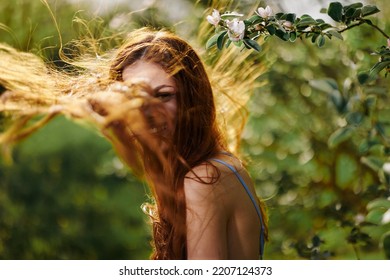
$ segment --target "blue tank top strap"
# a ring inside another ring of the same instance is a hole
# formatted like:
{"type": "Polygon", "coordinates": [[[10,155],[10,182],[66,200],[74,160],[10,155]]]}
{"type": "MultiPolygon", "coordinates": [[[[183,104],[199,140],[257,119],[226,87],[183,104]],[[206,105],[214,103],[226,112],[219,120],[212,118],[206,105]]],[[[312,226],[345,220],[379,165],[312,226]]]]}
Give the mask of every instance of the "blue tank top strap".
{"type": "Polygon", "coordinates": [[[264,230],[265,232],[263,220],[259,205],[253,195],[249,189],[249,188],[242,177],[238,172],[235,167],[222,160],[214,158],[210,159],[212,160],[222,164],[230,169],[235,175],[239,181],[243,186],[246,192],[250,198],[255,208],[260,220],[261,225],[260,242],[260,255],[262,259],[262,256],[263,258],[265,241],[264,230]]]}

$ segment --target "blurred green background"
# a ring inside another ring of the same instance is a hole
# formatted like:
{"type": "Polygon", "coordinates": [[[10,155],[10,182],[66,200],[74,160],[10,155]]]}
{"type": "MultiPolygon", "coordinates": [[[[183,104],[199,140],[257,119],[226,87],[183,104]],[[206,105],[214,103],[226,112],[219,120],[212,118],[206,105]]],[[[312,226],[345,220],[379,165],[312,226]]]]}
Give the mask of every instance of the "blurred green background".
{"type": "MultiPolygon", "coordinates": [[[[258,194],[267,200],[270,223],[270,241],[266,246],[265,259],[390,259],[390,253],[390,183],[389,174],[384,171],[383,164],[390,161],[390,123],[389,78],[380,77],[365,86],[358,83],[356,74],[370,68],[379,58],[370,54],[379,46],[387,44],[385,38],[367,25],[343,33],[344,41],[333,39],[320,49],[309,41],[287,42],[274,38],[267,41],[259,58],[268,62],[269,69],[261,79],[267,83],[253,97],[249,105],[250,117],[243,136],[243,153],[250,158],[250,172],[256,183],[258,194]]],[[[139,206],[148,199],[146,186],[133,178],[116,156],[108,142],[89,127],[59,117],[38,132],[16,146],[13,153],[13,164],[8,164],[0,157],[0,259],[147,259],[150,253],[150,231],[147,219],[139,206]]],[[[195,40],[197,27],[204,19],[208,1],[165,0],[158,1],[48,1],[58,22],[64,43],[78,37],[83,30],[76,18],[94,18],[92,29],[98,38],[106,30],[126,31],[144,25],[172,27],[188,40],[195,40]]],[[[3,0],[0,4],[0,40],[22,50],[36,52],[50,60],[57,60],[58,34],[46,7],[38,0],[3,0]]],[[[329,1],[261,1],[261,5],[269,4],[277,11],[317,14],[321,7],[327,8],[329,1]]],[[[389,34],[388,16],[390,9],[385,0],[366,2],[377,6],[382,11],[370,19],[389,34]]],[[[239,9],[244,13],[253,8],[254,1],[236,1],[239,9]]],[[[0,116],[1,128],[6,119],[0,116]]]]}

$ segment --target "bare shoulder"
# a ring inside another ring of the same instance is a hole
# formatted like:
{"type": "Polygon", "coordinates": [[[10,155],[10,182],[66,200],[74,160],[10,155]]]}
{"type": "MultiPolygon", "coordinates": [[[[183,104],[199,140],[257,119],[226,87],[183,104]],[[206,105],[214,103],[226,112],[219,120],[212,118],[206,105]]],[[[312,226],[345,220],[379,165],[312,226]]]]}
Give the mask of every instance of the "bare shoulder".
{"type": "Polygon", "coordinates": [[[195,167],[189,172],[186,174],[184,182],[184,188],[186,196],[187,201],[192,201],[203,200],[206,202],[214,199],[217,194],[218,189],[220,184],[219,185],[220,172],[216,166],[208,162],[205,162],[195,167]]]}
{"type": "Polygon", "coordinates": [[[201,182],[205,184],[209,184],[213,182],[215,178],[217,178],[219,172],[215,165],[208,161],[206,161],[196,166],[190,171],[187,173],[185,177],[186,183],[190,183],[193,181],[197,181],[201,182]]]}
{"type": "Polygon", "coordinates": [[[184,183],[184,187],[187,200],[196,199],[202,199],[210,202],[210,200],[217,201],[219,205],[233,203],[237,197],[237,193],[242,192],[242,187],[240,182],[236,177],[236,173],[240,175],[248,185],[252,184],[251,180],[246,170],[237,158],[229,156],[222,156],[218,159],[229,165],[224,164],[219,161],[210,160],[199,165],[186,175],[184,183]]]}

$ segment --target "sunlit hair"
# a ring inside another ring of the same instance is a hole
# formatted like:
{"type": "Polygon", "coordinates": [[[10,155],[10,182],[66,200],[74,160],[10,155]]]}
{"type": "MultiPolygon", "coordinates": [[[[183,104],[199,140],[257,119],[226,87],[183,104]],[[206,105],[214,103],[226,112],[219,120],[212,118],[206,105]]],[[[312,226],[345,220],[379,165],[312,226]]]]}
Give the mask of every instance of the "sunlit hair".
{"type": "MultiPolygon", "coordinates": [[[[85,44],[80,56],[76,55],[71,59],[61,55],[62,59],[71,66],[67,71],[60,71],[33,54],[20,52],[4,44],[0,44],[0,111],[11,123],[0,135],[0,143],[4,152],[15,143],[28,136],[56,116],[62,114],[74,120],[81,120],[94,126],[100,131],[107,132],[107,128],[119,121],[138,124],[146,130],[150,128],[142,115],[141,107],[156,105],[145,94],[149,89],[142,85],[124,83],[122,79],[123,69],[139,60],[155,63],[159,65],[174,78],[178,88],[176,125],[172,139],[167,141],[169,148],[167,152],[161,155],[151,137],[138,138],[138,158],[133,162],[126,162],[134,171],[139,159],[142,165],[141,171],[145,171],[155,201],[143,208],[153,220],[153,259],[183,259],[187,258],[186,245],[186,208],[184,190],[184,178],[195,167],[213,157],[221,150],[229,151],[237,154],[242,133],[248,114],[245,106],[253,91],[259,84],[256,79],[266,71],[263,64],[252,65],[249,59],[250,52],[241,52],[236,48],[230,48],[218,53],[214,51],[197,53],[188,43],[169,31],[145,28],[131,32],[120,48],[113,52],[88,54],[85,50],[97,50],[85,44]],[[161,174],[154,171],[161,169],[161,174]],[[206,63],[202,63],[201,56],[206,63]]],[[[200,32],[205,37],[211,29],[202,25],[200,32]]],[[[100,42],[86,40],[92,45],[96,45],[100,42]]],[[[213,183],[218,177],[207,180],[213,183]]],[[[119,149],[118,156],[125,157],[119,149]]]]}

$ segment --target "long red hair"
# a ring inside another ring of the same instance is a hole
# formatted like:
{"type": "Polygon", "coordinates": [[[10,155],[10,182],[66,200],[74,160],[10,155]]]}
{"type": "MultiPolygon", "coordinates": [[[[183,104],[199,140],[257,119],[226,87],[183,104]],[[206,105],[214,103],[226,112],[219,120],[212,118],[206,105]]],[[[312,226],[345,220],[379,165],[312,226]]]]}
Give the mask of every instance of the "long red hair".
{"type": "MultiPolygon", "coordinates": [[[[200,58],[191,46],[185,41],[168,31],[155,31],[145,28],[132,32],[127,41],[117,52],[110,69],[110,78],[121,81],[124,68],[140,60],[158,64],[168,73],[172,75],[178,88],[176,125],[170,151],[167,155],[167,166],[163,166],[164,184],[160,185],[155,182],[149,182],[156,201],[156,210],[153,216],[153,236],[154,246],[153,259],[186,259],[187,255],[186,242],[186,206],[184,190],[184,180],[186,175],[192,168],[213,157],[222,149],[226,149],[226,144],[217,126],[214,99],[211,85],[203,64],[200,58]]],[[[145,168],[148,173],[147,158],[145,158],[145,168]]]]}

